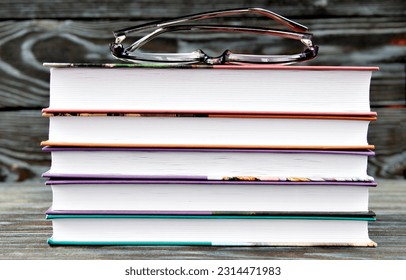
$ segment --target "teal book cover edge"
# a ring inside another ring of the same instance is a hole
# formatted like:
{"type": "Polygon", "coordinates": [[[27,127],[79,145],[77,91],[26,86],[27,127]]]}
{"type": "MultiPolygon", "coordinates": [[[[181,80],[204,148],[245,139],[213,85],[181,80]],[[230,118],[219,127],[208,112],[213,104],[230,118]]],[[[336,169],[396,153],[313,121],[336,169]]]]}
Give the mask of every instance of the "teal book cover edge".
{"type": "Polygon", "coordinates": [[[56,241],[52,239],[54,238],[49,238],[47,241],[49,245],[60,245],[83,246],[103,246],[107,245],[120,246],[215,246],[212,242],[207,241],[197,242],[165,241],[107,241],[56,241]]]}
{"type": "Polygon", "coordinates": [[[302,243],[284,243],[262,242],[221,242],[199,241],[188,242],[176,241],[55,241],[51,236],[47,241],[50,246],[237,246],[241,247],[245,246],[249,247],[262,246],[306,246],[304,247],[313,246],[333,246],[340,247],[344,246],[357,247],[376,247],[377,245],[374,241],[370,240],[365,240],[364,242],[348,243],[325,243],[321,242],[309,243],[306,242],[302,243]]]}

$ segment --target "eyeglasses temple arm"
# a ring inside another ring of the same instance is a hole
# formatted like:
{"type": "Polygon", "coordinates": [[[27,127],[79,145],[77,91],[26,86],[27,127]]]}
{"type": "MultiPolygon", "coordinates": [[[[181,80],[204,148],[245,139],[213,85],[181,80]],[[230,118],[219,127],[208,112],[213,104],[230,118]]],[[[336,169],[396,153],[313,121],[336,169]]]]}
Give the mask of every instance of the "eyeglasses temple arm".
{"type": "Polygon", "coordinates": [[[307,27],[295,22],[275,13],[265,9],[259,8],[243,8],[239,9],[233,9],[203,13],[195,14],[183,17],[174,18],[169,20],[163,21],[158,21],[151,23],[140,25],[119,30],[113,32],[114,36],[117,38],[116,43],[120,43],[121,41],[125,39],[125,35],[132,32],[136,32],[153,28],[158,28],[165,27],[185,22],[212,18],[220,16],[227,16],[239,14],[244,13],[252,13],[259,14],[272,19],[286,26],[292,30],[298,32],[305,32],[309,29],[307,27]]]}
{"type": "Polygon", "coordinates": [[[131,52],[139,48],[161,34],[168,32],[184,30],[203,30],[231,32],[243,32],[248,33],[270,35],[277,36],[290,39],[301,40],[305,44],[310,46],[303,41],[307,40],[311,42],[312,34],[308,33],[301,33],[270,29],[256,28],[233,26],[224,26],[202,25],[177,25],[175,26],[162,27],[157,29],[141,38],[126,48],[126,52],[127,51],[131,52]]]}

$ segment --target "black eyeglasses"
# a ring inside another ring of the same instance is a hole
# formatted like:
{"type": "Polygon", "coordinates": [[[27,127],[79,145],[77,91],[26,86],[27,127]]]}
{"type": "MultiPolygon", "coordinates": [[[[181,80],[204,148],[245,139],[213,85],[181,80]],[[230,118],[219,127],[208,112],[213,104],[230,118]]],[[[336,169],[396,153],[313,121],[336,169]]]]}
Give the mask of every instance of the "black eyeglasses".
{"type": "Polygon", "coordinates": [[[208,12],[170,19],[170,20],[154,22],[114,31],[115,42],[110,45],[110,49],[113,56],[124,61],[134,63],[148,63],[178,65],[203,63],[211,65],[226,64],[289,64],[297,62],[306,61],[315,58],[318,52],[318,46],[313,45],[312,39],[314,35],[307,33],[308,28],[302,25],[268,10],[260,8],[243,8],[239,9],[234,9],[208,12]],[[189,53],[143,53],[138,49],[162,33],[186,30],[201,30],[221,32],[240,32],[264,35],[276,36],[289,39],[299,40],[305,47],[302,53],[283,55],[263,55],[241,54],[233,53],[229,50],[224,51],[222,55],[215,57],[209,56],[200,49],[189,53]],[[287,27],[292,31],[251,27],[223,25],[200,25],[188,24],[189,22],[218,17],[242,14],[243,13],[253,13],[265,16],[282,24],[287,27]],[[142,37],[127,47],[122,46],[122,42],[127,38],[127,34],[132,33],[140,33],[150,31],[150,33],[142,37]]]}

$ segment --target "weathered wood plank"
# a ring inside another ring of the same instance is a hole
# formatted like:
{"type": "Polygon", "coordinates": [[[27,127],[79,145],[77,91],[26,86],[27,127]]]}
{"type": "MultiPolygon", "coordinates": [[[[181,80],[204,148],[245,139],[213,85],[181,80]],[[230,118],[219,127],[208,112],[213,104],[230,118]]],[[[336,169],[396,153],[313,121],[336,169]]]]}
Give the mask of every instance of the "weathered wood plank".
{"type": "Polygon", "coordinates": [[[42,173],[48,169],[49,163],[49,155],[41,151],[40,142],[47,137],[48,125],[48,120],[41,118],[41,110],[23,110],[21,111],[0,111],[0,181],[25,181],[23,180],[38,178],[42,173]]]}
{"type": "Polygon", "coordinates": [[[1,222],[0,241],[0,259],[121,259],[125,260],[136,259],[272,259],[400,259],[406,259],[406,180],[378,180],[378,187],[371,190],[370,195],[370,209],[376,212],[379,221],[370,223],[370,237],[379,244],[377,248],[317,247],[296,248],[292,247],[253,247],[249,248],[239,247],[149,247],[101,246],[51,247],[46,244],[46,239],[52,235],[51,223],[44,220],[44,212],[51,204],[52,199],[50,189],[40,183],[0,184],[0,218],[1,222]]]}
{"type": "MultiPolygon", "coordinates": [[[[47,69],[41,66],[43,62],[116,62],[111,56],[107,45],[113,40],[111,30],[133,25],[140,22],[126,22],[106,21],[98,22],[38,20],[36,21],[0,21],[0,32],[2,36],[0,47],[0,108],[42,108],[48,105],[49,78],[47,69]]],[[[317,43],[320,47],[319,57],[307,64],[318,65],[367,65],[380,66],[381,70],[374,73],[371,89],[371,100],[373,105],[388,104],[405,104],[405,65],[404,60],[406,56],[406,18],[346,18],[344,19],[332,19],[304,20],[303,23],[311,27],[315,34],[317,43]]],[[[283,41],[251,36],[238,37],[234,34],[210,34],[206,33],[192,34],[177,33],[167,35],[146,46],[149,51],[190,51],[201,48],[213,54],[222,53],[226,47],[237,52],[270,54],[275,53],[289,53],[291,48],[299,46],[289,42],[284,45],[283,41]]]]}
{"type": "Polygon", "coordinates": [[[19,1],[7,1],[0,1],[1,8],[0,17],[5,19],[49,18],[153,18],[172,17],[188,14],[221,9],[228,9],[238,7],[261,7],[269,9],[286,16],[302,17],[317,16],[373,16],[406,15],[405,2],[400,0],[380,1],[376,0],[362,1],[352,1],[348,0],[344,1],[335,0],[325,1],[312,1],[308,0],[299,2],[294,0],[280,1],[262,1],[256,0],[250,1],[226,0],[215,2],[211,2],[199,0],[191,1],[178,0],[170,1],[156,0],[123,1],[96,1],[92,0],[72,1],[61,0],[53,1],[49,0],[45,1],[31,1],[27,0],[19,1]]]}
{"type": "MultiPolygon", "coordinates": [[[[11,182],[38,179],[50,166],[50,157],[48,153],[43,153],[38,143],[48,138],[48,119],[41,116],[41,112],[39,108],[38,110],[0,111],[0,182],[3,181],[11,182]]],[[[378,120],[370,125],[368,141],[376,146],[376,156],[370,158],[368,171],[370,175],[378,177],[384,177],[391,178],[404,176],[406,168],[406,108],[377,108],[378,116],[378,120]]]]}
{"type": "Polygon", "coordinates": [[[381,155],[392,155],[406,150],[406,108],[374,108],[378,115],[377,121],[370,123],[369,136],[370,142],[373,142],[376,146],[377,152],[381,155]]]}
{"type": "Polygon", "coordinates": [[[369,142],[374,144],[376,147],[376,156],[371,158],[369,162],[369,173],[379,177],[393,178],[398,177],[406,178],[406,108],[375,108],[378,114],[378,118],[376,122],[371,123],[368,136],[369,142]]]}
{"type": "MultiPolygon", "coordinates": [[[[203,1],[186,2],[178,0],[170,3],[163,1],[138,1],[124,5],[115,1],[103,1],[96,4],[86,0],[72,6],[73,1],[44,1],[40,3],[29,1],[0,1],[2,7],[0,14],[4,15],[0,24],[0,103],[0,137],[0,181],[20,181],[36,177],[49,167],[49,156],[41,152],[37,143],[47,138],[47,121],[39,116],[40,109],[48,105],[49,91],[49,70],[41,66],[43,62],[115,62],[108,51],[108,45],[112,40],[111,31],[150,20],[215,9],[231,7],[228,0],[214,5],[203,1]],[[8,18],[13,19],[40,18],[54,18],[59,20],[3,20],[8,18]],[[65,17],[79,19],[66,21],[65,17]]],[[[371,90],[372,106],[405,104],[406,95],[405,91],[406,21],[403,1],[370,1],[365,5],[349,1],[307,1],[299,5],[289,2],[268,4],[281,14],[298,19],[313,31],[320,49],[319,57],[307,64],[316,65],[377,65],[382,69],[373,75],[371,90]]],[[[378,121],[371,125],[369,141],[377,146],[377,156],[371,159],[370,174],[388,177],[402,176],[405,171],[405,138],[404,111],[383,109],[379,112],[378,121]]],[[[214,54],[220,53],[227,47],[240,52],[270,53],[287,52],[291,46],[278,41],[246,36],[237,38],[234,34],[192,34],[176,33],[156,40],[147,46],[149,51],[187,51],[202,48],[214,54]]],[[[231,18],[230,23],[266,24],[263,19],[255,17],[242,21],[231,18]]],[[[238,2],[233,1],[232,7],[237,7],[238,2]]],[[[253,1],[252,5],[265,4],[253,1]]]]}
{"type": "MultiPolygon", "coordinates": [[[[24,110],[22,111],[10,111],[0,112],[0,163],[0,181],[20,181],[37,177],[47,170],[50,165],[49,156],[47,153],[43,153],[39,145],[40,141],[47,139],[48,129],[48,119],[41,117],[40,110],[24,110]]],[[[376,156],[370,159],[369,169],[369,173],[374,176],[385,177],[403,176],[405,168],[406,144],[405,109],[399,109],[383,108],[378,110],[378,121],[372,123],[369,131],[369,142],[376,145],[376,156]]]]}

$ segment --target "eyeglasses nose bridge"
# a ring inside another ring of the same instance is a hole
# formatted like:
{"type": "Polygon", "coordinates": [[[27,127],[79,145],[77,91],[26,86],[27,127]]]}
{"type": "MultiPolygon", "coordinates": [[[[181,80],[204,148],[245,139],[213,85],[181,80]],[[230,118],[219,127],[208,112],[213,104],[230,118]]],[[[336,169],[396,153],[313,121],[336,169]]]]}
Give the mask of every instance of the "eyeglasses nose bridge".
{"type": "Polygon", "coordinates": [[[225,50],[220,56],[214,57],[207,55],[206,53],[199,49],[199,53],[200,51],[202,63],[203,62],[209,65],[219,65],[227,63],[229,61],[229,57],[232,53],[229,49],[225,50]]]}

